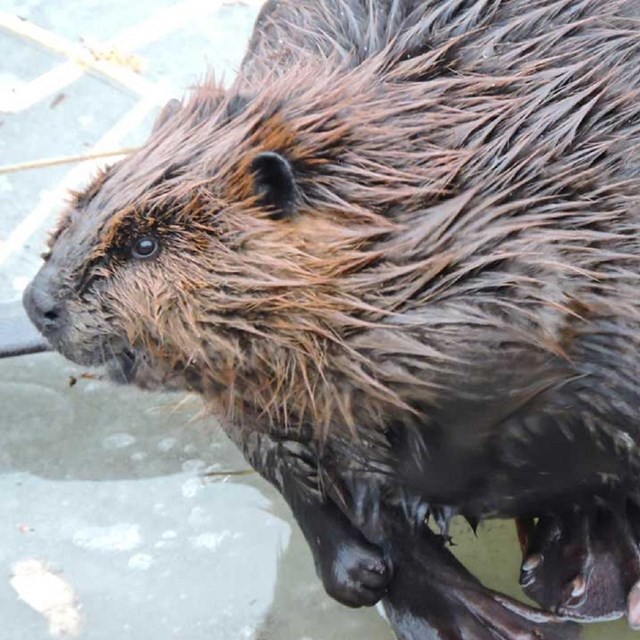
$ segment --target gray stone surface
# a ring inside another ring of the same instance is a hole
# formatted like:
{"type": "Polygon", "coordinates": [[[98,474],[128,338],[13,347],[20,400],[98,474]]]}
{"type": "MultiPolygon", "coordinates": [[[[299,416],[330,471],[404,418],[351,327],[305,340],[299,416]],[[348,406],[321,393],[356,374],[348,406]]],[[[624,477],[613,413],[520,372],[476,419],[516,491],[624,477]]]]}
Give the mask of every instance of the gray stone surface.
{"type": "MultiPolygon", "coordinates": [[[[65,630],[83,640],[134,638],[141,640],[390,640],[390,629],[375,611],[351,611],[327,599],[315,577],[309,553],[282,499],[254,474],[241,474],[247,467],[210,418],[200,417],[196,399],[148,394],[82,377],[82,371],[54,354],[0,361],[0,640],[46,640],[65,630]]],[[[74,77],[63,53],[0,26],[0,104],[17,106],[0,115],[0,165],[137,144],[145,137],[158,106],[168,95],[180,96],[212,66],[218,76],[230,77],[239,64],[260,1],[188,0],[122,0],[74,2],[67,0],[0,0],[0,12],[16,15],[58,37],[64,46],[114,44],[120,53],[135,53],[142,70],[140,88],[126,88],[98,74],[81,72],[74,77]],[[42,92],[44,74],[59,73],[58,82],[42,92]]],[[[63,207],[67,187],[80,187],[97,168],[97,162],[0,174],[0,302],[17,302],[27,281],[34,274],[47,231],[63,207]]],[[[518,550],[511,522],[483,525],[478,541],[463,524],[455,527],[456,552],[492,586],[517,596],[518,550]]],[[[590,628],[588,639],[623,640],[637,637],[622,624],[590,628]]]]}
{"type": "MultiPolygon", "coordinates": [[[[254,474],[234,475],[247,469],[242,458],[209,418],[198,418],[201,408],[197,400],[177,395],[143,394],[131,388],[116,389],[98,380],[81,378],[82,371],[53,353],[0,362],[0,406],[2,410],[0,441],[0,568],[0,613],[3,640],[49,638],[47,617],[19,598],[9,580],[27,560],[35,561],[73,587],[81,620],[78,637],[89,640],[109,640],[116,638],[207,640],[253,639],[258,640],[340,640],[350,638],[391,639],[386,623],[373,611],[350,611],[327,599],[315,577],[309,553],[286,508],[274,491],[254,474]]],[[[40,589],[36,578],[27,586],[27,597],[40,589]]]]}

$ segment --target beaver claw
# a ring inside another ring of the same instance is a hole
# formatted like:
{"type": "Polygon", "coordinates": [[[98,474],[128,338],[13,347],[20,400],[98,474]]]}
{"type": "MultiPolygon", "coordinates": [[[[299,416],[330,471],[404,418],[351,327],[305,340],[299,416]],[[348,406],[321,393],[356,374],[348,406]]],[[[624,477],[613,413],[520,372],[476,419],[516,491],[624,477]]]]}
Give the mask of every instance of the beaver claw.
{"type": "Polygon", "coordinates": [[[365,606],[373,606],[383,597],[388,588],[391,577],[391,572],[380,550],[362,541],[355,541],[351,539],[343,539],[330,554],[324,553],[319,557],[318,570],[326,591],[332,597],[346,606],[355,608],[365,606]]]}
{"type": "Polygon", "coordinates": [[[528,538],[520,581],[525,593],[545,608],[567,618],[582,621],[608,620],[626,615],[632,628],[640,628],[640,556],[638,543],[640,530],[640,511],[635,507],[629,507],[625,511],[615,512],[601,508],[558,516],[546,516],[540,519],[528,538]]]}

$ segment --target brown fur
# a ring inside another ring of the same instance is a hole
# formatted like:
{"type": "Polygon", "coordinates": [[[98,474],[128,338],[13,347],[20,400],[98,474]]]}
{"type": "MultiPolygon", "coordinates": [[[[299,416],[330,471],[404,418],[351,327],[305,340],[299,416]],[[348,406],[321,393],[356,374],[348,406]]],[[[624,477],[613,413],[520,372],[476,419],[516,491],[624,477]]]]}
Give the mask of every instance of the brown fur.
{"type": "MultiPolygon", "coordinates": [[[[56,347],[80,362],[101,363],[126,349],[137,353],[135,378],[140,385],[192,386],[228,419],[259,429],[292,431],[311,424],[321,439],[352,441],[353,434],[384,444],[394,424],[442,424],[457,409],[480,412],[472,430],[456,423],[449,430],[471,456],[495,439],[506,419],[526,407],[562,419],[566,404],[574,406],[584,428],[619,445],[638,439],[637,381],[640,377],[640,298],[637,292],[640,251],[640,2],[625,0],[422,0],[269,2],[237,80],[228,92],[209,79],[153,135],[143,149],[108,170],[74,205],[55,236],[50,261],[74,325],[56,347]],[[255,195],[251,160],[262,150],[277,151],[290,161],[298,184],[294,216],[276,220],[255,195]],[[149,232],[164,242],[157,260],[136,263],[128,257],[132,241],[149,232]]],[[[526,423],[510,427],[509,437],[528,439],[526,423]]]]}

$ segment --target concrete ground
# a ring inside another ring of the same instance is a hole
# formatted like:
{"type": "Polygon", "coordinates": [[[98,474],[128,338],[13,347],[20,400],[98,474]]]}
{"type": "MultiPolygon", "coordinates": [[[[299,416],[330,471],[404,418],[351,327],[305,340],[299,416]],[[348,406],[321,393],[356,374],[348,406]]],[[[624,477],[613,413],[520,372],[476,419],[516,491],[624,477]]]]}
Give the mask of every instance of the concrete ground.
{"type": "MultiPolygon", "coordinates": [[[[314,575],[310,555],[283,501],[246,466],[210,418],[201,418],[196,400],[110,387],[51,353],[0,362],[0,640],[37,640],[58,637],[100,640],[128,638],[162,640],[391,640],[390,630],[375,610],[351,611],[327,599],[314,575]]],[[[180,96],[210,68],[230,78],[238,65],[260,2],[223,0],[86,0],[0,0],[0,165],[126,148],[142,141],[159,106],[172,96],[180,96]]],[[[46,232],[63,206],[68,188],[82,186],[98,166],[96,161],[0,173],[0,302],[18,306],[22,290],[37,268],[46,232]]],[[[492,523],[482,527],[479,541],[462,525],[456,531],[457,553],[492,586],[517,596],[517,547],[511,523],[492,523]]],[[[622,624],[590,628],[588,639],[627,640],[637,637],[622,624]]]]}

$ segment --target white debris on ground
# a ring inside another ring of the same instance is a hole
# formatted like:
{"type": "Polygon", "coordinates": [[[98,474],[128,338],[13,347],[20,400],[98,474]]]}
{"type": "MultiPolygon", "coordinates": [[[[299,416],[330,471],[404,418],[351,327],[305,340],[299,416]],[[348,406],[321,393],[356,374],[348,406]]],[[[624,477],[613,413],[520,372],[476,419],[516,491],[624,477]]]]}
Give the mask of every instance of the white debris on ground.
{"type": "Polygon", "coordinates": [[[16,563],[12,569],[11,585],[23,601],[36,611],[43,615],[48,623],[50,633],[54,638],[67,637],[77,637],[82,629],[82,616],[75,592],[69,583],[56,571],[43,561],[36,559],[28,559],[16,563]]]}

